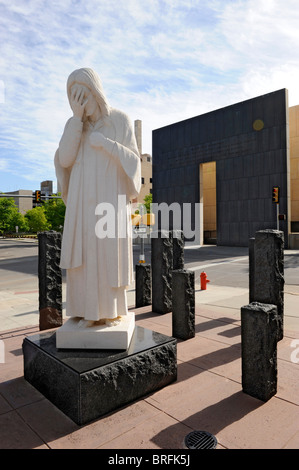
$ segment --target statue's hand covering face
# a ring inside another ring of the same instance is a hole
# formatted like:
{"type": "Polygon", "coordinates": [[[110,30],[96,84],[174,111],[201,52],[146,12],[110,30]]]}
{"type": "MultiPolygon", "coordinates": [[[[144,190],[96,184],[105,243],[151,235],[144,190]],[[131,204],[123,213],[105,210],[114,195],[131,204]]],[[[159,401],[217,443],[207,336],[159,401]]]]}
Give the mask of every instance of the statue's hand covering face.
{"type": "Polygon", "coordinates": [[[76,100],[80,99],[85,108],[84,119],[85,120],[94,114],[96,109],[96,104],[99,107],[100,113],[103,118],[109,115],[109,107],[104,94],[100,78],[93,70],[87,68],[75,70],[69,77],[67,83],[67,91],[70,104],[73,111],[73,106],[74,99],[76,100]]]}

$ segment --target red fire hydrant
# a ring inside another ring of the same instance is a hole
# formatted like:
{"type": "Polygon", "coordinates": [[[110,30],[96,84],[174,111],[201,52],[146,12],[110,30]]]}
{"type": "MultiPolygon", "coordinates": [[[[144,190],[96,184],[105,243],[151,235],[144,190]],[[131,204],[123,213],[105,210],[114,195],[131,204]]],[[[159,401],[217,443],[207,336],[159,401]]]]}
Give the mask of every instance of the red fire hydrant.
{"type": "Polygon", "coordinates": [[[207,284],[207,283],[211,281],[207,279],[207,274],[204,272],[203,271],[200,275],[201,285],[201,290],[206,290],[207,284]]]}

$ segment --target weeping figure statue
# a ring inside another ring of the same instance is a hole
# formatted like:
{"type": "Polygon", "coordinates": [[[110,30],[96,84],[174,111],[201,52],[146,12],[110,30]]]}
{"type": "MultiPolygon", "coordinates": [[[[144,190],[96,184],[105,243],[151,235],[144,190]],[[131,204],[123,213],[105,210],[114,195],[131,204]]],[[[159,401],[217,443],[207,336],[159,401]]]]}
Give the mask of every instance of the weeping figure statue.
{"type": "Polygon", "coordinates": [[[66,208],[61,254],[61,268],[66,269],[66,315],[81,318],[84,326],[100,323],[112,324],[128,313],[126,290],[133,280],[133,266],[130,201],[139,194],[141,183],[141,161],[132,124],[126,114],[109,106],[105,96],[99,76],[90,68],[82,68],[72,72],[67,81],[67,94],[73,115],[67,122],[54,159],[57,179],[66,208]],[[98,237],[95,228],[98,218],[95,208],[102,203],[110,203],[115,209],[115,237],[98,237]],[[125,203],[120,205],[120,195],[125,203]]]}

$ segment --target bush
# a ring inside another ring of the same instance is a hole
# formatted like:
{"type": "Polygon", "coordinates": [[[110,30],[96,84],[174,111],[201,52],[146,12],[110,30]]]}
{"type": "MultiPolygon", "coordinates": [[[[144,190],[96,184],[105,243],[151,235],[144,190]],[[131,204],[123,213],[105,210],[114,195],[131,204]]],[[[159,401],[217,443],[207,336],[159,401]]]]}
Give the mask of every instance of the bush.
{"type": "Polygon", "coordinates": [[[51,229],[51,225],[47,220],[44,208],[40,206],[39,206],[30,210],[25,214],[25,218],[27,221],[30,233],[31,232],[36,233],[42,231],[46,231],[51,229]]]}
{"type": "Polygon", "coordinates": [[[19,230],[24,232],[29,230],[29,226],[28,226],[26,218],[22,214],[18,212],[18,208],[15,203],[14,199],[10,198],[0,198],[0,233],[9,232],[16,232],[16,226],[18,226],[19,230]]]}

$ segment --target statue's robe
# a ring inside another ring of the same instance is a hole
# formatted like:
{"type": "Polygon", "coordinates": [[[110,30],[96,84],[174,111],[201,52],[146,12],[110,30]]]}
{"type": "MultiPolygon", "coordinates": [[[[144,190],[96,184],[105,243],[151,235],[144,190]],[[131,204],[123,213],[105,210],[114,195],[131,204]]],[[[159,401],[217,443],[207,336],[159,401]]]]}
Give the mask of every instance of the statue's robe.
{"type": "Polygon", "coordinates": [[[109,116],[93,125],[88,121],[84,123],[74,116],[67,122],[64,132],[55,155],[55,164],[57,179],[62,192],[62,197],[66,204],[66,211],[61,254],[61,268],[67,269],[67,293],[66,312],[67,316],[74,316],[96,321],[102,318],[113,318],[127,313],[126,296],[125,289],[133,282],[133,266],[130,201],[138,195],[141,185],[141,162],[132,126],[127,116],[120,111],[110,108],[109,116]],[[95,228],[100,216],[96,214],[96,207],[101,203],[109,203],[116,211],[115,237],[98,238],[95,228]],[[98,131],[106,137],[104,148],[92,146],[89,139],[91,133],[98,131]],[[119,204],[120,195],[126,204],[119,204]]]}

